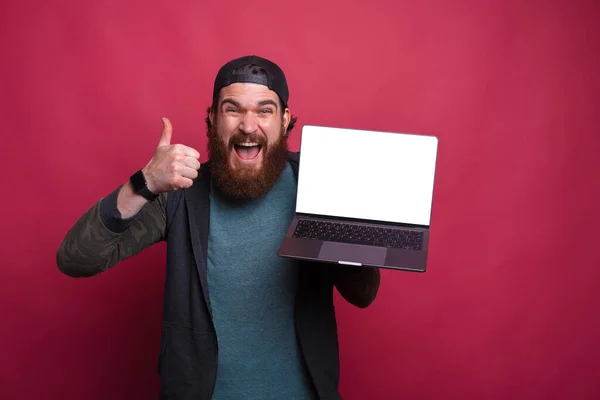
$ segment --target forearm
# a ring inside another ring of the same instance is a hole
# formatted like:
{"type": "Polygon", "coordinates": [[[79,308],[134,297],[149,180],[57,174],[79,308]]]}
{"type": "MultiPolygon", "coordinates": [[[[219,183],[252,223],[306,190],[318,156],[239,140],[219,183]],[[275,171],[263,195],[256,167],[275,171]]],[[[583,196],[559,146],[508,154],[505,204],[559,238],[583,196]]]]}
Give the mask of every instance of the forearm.
{"type": "Polygon", "coordinates": [[[128,219],[133,217],[138,214],[147,203],[148,201],[142,196],[138,194],[134,193],[132,184],[128,181],[120,188],[117,200],[117,207],[122,219],[128,219]]]}
{"type": "Polygon", "coordinates": [[[362,308],[367,308],[374,300],[380,287],[380,273],[379,268],[346,266],[338,266],[335,273],[335,283],[336,287],[344,299],[356,306],[362,308]]]}
{"type": "Polygon", "coordinates": [[[118,193],[114,192],[97,203],[78,219],[76,223],[67,233],[57,252],[57,264],[60,271],[69,276],[76,277],[86,277],[95,275],[140,252],[147,247],[163,239],[166,225],[164,210],[166,196],[161,196],[151,203],[147,202],[138,212],[129,218],[123,218],[117,207],[118,197],[122,189],[118,193]]]}

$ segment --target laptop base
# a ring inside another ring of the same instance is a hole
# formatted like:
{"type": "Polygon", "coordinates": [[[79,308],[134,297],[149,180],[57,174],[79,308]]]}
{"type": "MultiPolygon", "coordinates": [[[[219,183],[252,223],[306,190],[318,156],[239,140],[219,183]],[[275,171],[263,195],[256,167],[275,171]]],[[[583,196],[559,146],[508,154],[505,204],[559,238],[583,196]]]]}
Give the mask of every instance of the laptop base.
{"type": "Polygon", "coordinates": [[[423,230],[423,250],[413,250],[366,245],[343,243],[313,239],[293,237],[293,233],[300,217],[295,216],[285,237],[282,242],[278,251],[278,256],[289,258],[338,264],[382,268],[418,272],[426,272],[427,252],[429,233],[427,229],[423,230]]]}

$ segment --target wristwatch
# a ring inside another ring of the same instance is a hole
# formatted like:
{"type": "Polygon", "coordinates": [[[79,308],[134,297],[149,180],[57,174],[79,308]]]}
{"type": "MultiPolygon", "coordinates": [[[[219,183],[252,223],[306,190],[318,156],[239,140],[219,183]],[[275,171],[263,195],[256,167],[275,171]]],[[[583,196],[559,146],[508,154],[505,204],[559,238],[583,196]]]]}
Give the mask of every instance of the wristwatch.
{"type": "Polygon", "coordinates": [[[150,191],[147,186],[147,182],[143,173],[142,170],[139,170],[130,177],[130,181],[132,185],[134,192],[142,196],[149,201],[152,201],[158,197],[158,195],[150,191]]]}

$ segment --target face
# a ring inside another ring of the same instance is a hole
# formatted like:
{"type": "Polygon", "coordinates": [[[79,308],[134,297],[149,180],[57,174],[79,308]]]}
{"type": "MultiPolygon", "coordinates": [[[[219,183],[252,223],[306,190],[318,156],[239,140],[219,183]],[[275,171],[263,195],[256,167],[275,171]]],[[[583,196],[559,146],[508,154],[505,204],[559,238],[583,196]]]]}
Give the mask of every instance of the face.
{"type": "Polygon", "coordinates": [[[222,89],[215,109],[210,112],[211,129],[208,133],[211,167],[216,182],[225,194],[237,198],[255,198],[264,195],[276,182],[285,166],[287,150],[287,137],[285,133],[290,120],[290,112],[287,108],[282,110],[277,94],[264,85],[249,83],[235,83],[222,89]]]}

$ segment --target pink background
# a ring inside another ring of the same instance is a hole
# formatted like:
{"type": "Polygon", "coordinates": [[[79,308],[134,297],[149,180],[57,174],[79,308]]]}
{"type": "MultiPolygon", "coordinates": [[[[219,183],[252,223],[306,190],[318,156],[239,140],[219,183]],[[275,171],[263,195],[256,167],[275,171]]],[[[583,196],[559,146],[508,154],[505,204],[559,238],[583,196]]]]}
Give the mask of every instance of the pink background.
{"type": "Polygon", "coordinates": [[[370,309],[358,310],[336,296],[341,347],[341,392],[348,399],[600,399],[600,317],[599,195],[600,5],[597,1],[482,1],[408,0],[259,2],[157,1],[3,1],[0,7],[0,123],[2,127],[0,234],[0,399],[148,399],[157,397],[158,381],[156,370],[161,324],[164,247],[162,243],[94,278],[77,280],[59,274],[54,255],[67,229],[88,207],[122,183],[150,159],[160,135],[160,116],[169,116],[174,126],[173,141],[195,147],[206,158],[204,118],[217,68],[232,57],[254,53],[274,59],[287,73],[291,92],[290,105],[299,122],[290,144],[297,151],[302,123],[436,134],[440,140],[428,273],[420,274],[383,270],[380,294],[370,309]]]}

